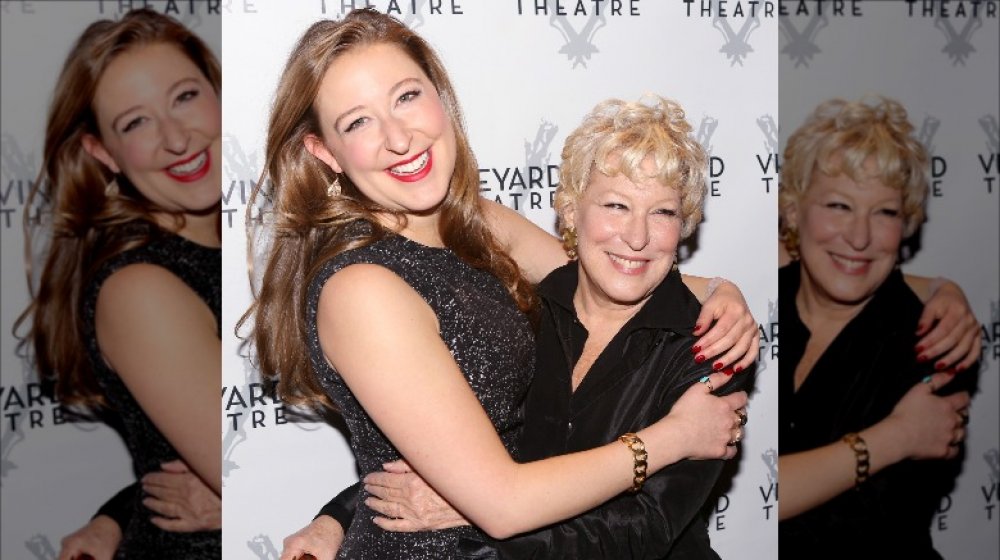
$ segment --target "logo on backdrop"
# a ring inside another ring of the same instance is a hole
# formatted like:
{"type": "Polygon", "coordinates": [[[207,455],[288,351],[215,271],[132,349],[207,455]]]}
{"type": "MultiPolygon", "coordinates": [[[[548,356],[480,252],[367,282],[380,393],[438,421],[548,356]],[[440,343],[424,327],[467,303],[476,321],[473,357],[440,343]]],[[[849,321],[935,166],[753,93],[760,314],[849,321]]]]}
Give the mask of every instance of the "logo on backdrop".
{"type": "Polygon", "coordinates": [[[766,114],[757,119],[757,124],[764,137],[764,151],[766,158],[760,153],[755,156],[763,175],[760,180],[764,183],[765,193],[771,193],[772,182],[780,172],[780,161],[778,151],[778,128],[772,116],[766,114]]]}
{"type": "Polygon", "coordinates": [[[984,508],[987,520],[992,520],[996,513],[996,509],[998,498],[998,484],[1000,484],[1000,451],[996,448],[991,448],[983,453],[983,458],[989,469],[988,475],[989,479],[987,483],[981,486],[981,492],[985,503],[984,508]]]}
{"type": "MultiPolygon", "coordinates": [[[[5,184],[0,185],[0,229],[21,228],[22,223],[21,214],[28,198],[32,184],[40,166],[35,154],[23,151],[15,136],[5,132],[2,136],[2,150],[0,150],[0,168],[5,184]]],[[[35,203],[35,208],[29,210],[28,219],[30,223],[39,223],[41,208],[47,203],[40,194],[35,203]]]]}
{"type": "Polygon", "coordinates": [[[591,56],[600,51],[594,43],[594,38],[598,30],[604,27],[607,23],[606,16],[598,11],[591,12],[583,22],[579,31],[568,18],[566,12],[555,8],[559,6],[559,0],[548,0],[547,5],[551,11],[550,26],[558,30],[566,43],[559,50],[559,54],[565,54],[572,63],[573,69],[580,65],[586,68],[586,61],[590,60],[591,56]]]}
{"type": "Polygon", "coordinates": [[[542,120],[532,140],[524,140],[525,165],[521,168],[479,168],[480,194],[523,214],[529,209],[553,209],[555,191],[559,184],[559,165],[552,163],[551,145],[559,128],[555,124],[542,120]]]}
{"type": "Polygon", "coordinates": [[[773,448],[769,448],[761,454],[761,458],[768,470],[767,476],[768,482],[766,486],[763,485],[758,487],[763,503],[762,508],[765,520],[771,519],[772,513],[776,514],[776,510],[773,510],[778,501],[778,452],[773,448]]]}
{"type": "Polygon", "coordinates": [[[55,560],[58,556],[47,535],[39,534],[34,535],[25,542],[25,547],[33,556],[37,560],[55,560]]]}
{"type": "Polygon", "coordinates": [[[258,534],[250,540],[246,542],[247,546],[255,556],[257,560],[279,560],[279,553],[269,536],[262,534],[258,534]]]}
{"type": "Polygon", "coordinates": [[[931,115],[927,115],[922,122],[916,139],[925,147],[931,160],[930,195],[934,197],[942,197],[944,193],[942,189],[943,178],[947,172],[947,160],[942,156],[935,155],[938,149],[934,144],[934,138],[937,133],[941,123],[939,119],[931,115]]]}
{"type": "Polygon", "coordinates": [[[934,20],[934,26],[943,32],[948,42],[941,51],[946,53],[952,61],[952,65],[965,65],[966,59],[976,50],[970,41],[974,32],[983,26],[980,17],[968,18],[961,27],[961,31],[956,31],[950,18],[939,17],[934,20]]]}
{"type": "MultiPolygon", "coordinates": [[[[222,144],[225,176],[230,179],[228,186],[223,185],[222,198],[222,220],[225,227],[230,228],[242,225],[242,216],[236,217],[237,212],[244,211],[259,176],[260,165],[257,151],[247,153],[241,145],[237,137],[230,135],[225,135],[222,144]]],[[[254,220],[260,220],[260,209],[256,208],[256,214],[250,217],[254,220]]]]}
{"type": "Polygon", "coordinates": [[[982,350],[980,358],[980,372],[985,375],[991,367],[991,362],[1000,362],[1000,301],[990,301],[990,323],[981,325],[981,340],[982,350]]]}
{"type": "MultiPolygon", "coordinates": [[[[724,43],[720,50],[730,61],[732,66],[738,64],[742,66],[744,58],[754,50],[749,43],[749,38],[752,32],[760,26],[759,15],[754,11],[750,17],[746,17],[738,31],[734,31],[729,24],[729,19],[717,13],[712,22],[713,27],[719,30],[723,37],[724,43]]],[[[716,6],[720,6],[725,0],[717,0],[716,6]]]]}
{"type": "Polygon", "coordinates": [[[767,369],[770,361],[778,358],[779,342],[778,302],[773,300],[768,300],[768,323],[764,324],[758,324],[760,343],[757,364],[757,372],[758,376],[767,369]]]}
{"type": "Polygon", "coordinates": [[[712,138],[718,125],[718,120],[708,114],[701,119],[695,138],[702,146],[708,156],[709,163],[708,194],[713,197],[717,196],[721,196],[720,185],[721,177],[725,169],[725,163],[723,158],[713,155],[714,151],[714,147],[711,143],[712,138]]]}
{"type": "Polygon", "coordinates": [[[7,477],[10,471],[17,469],[17,465],[11,459],[11,453],[15,446],[22,441],[25,437],[23,432],[19,430],[7,430],[0,435],[0,484],[2,484],[2,480],[7,477]]]}
{"type": "Polygon", "coordinates": [[[977,120],[986,135],[986,140],[987,154],[977,154],[980,163],[984,173],[984,182],[986,186],[987,193],[990,194],[994,192],[994,187],[1000,175],[1000,128],[998,125],[997,117],[993,115],[986,115],[977,120]]]}
{"type": "Polygon", "coordinates": [[[370,0],[318,0],[321,13],[335,12],[341,17],[356,9],[370,8],[395,17],[412,29],[416,29],[425,23],[424,15],[463,15],[464,12],[459,0],[389,0],[377,3],[370,0]]]}
{"type": "Polygon", "coordinates": [[[822,51],[816,43],[816,37],[819,31],[828,25],[827,17],[818,12],[812,14],[804,28],[800,31],[796,28],[790,17],[779,17],[779,26],[781,36],[785,39],[786,45],[781,49],[781,53],[788,55],[795,63],[795,67],[808,66],[814,56],[822,51]]]}

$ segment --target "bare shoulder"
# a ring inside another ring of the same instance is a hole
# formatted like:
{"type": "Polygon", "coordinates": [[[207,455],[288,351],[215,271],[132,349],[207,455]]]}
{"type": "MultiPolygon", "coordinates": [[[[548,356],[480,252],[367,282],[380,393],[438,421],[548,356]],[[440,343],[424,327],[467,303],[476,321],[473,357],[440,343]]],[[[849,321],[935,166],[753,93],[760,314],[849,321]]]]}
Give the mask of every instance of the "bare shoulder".
{"type": "Polygon", "coordinates": [[[101,286],[97,301],[97,311],[99,320],[110,312],[113,317],[127,317],[130,321],[146,317],[153,319],[160,313],[179,314],[190,313],[211,318],[211,312],[194,290],[166,268],[157,265],[145,263],[138,263],[125,266],[111,274],[101,286]],[[153,312],[153,317],[144,312],[153,312]]]}

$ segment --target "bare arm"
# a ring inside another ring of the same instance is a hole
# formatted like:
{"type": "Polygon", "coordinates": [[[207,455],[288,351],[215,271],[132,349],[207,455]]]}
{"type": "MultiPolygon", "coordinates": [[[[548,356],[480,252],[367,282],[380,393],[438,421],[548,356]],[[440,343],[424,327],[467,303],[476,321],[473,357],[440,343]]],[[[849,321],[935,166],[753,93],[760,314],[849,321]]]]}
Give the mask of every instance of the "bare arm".
{"type": "MultiPolygon", "coordinates": [[[[745,370],[756,360],[759,346],[757,325],[739,288],[730,282],[721,283],[713,292],[709,290],[710,278],[682,275],[683,282],[703,305],[695,334],[700,336],[697,353],[720,364],[719,368],[731,365],[739,370],[745,370]]],[[[515,261],[530,282],[536,284],[556,268],[567,263],[568,259],[560,240],[545,231],[523,216],[499,203],[481,198],[485,215],[493,233],[515,261]]]]}
{"type": "Polygon", "coordinates": [[[105,360],[118,374],[143,410],[185,461],[217,495],[221,495],[221,453],[217,430],[221,409],[217,394],[221,370],[221,342],[217,335],[214,316],[197,295],[178,278],[163,268],[146,263],[125,266],[107,279],[102,287],[97,301],[96,324],[98,342],[105,360]]]}
{"type": "MultiPolygon", "coordinates": [[[[874,474],[889,466],[906,459],[953,458],[959,450],[952,443],[964,437],[964,430],[959,412],[969,405],[969,393],[962,392],[943,397],[934,394],[932,385],[940,387],[952,378],[947,374],[939,373],[934,376],[932,384],[918,383],[898,402],[889,417],[858,433],[866,442],[869,452],[870,474],[874,474]]],[[[822,447],[779,457],[779,468],[782,494],[779,509],[779,520],[788,519],[820,505],[853,487],[855,483],[856,459],[854,451],[844,442],[838,441],[822,447]]]]}
{"type": "MultiPolygon", "coordinates": [[[[325,285],[320,298],[317,325],[322,348],[362,406],[414,469],[472,522],[494,537],[502,538],[564,519],[596,506],[632,486],[632,453],[618,441],[593,450],[525,464],[515,463],[502,444],[494,428],[439,335],[435,314],[414,290],[389,270],[373,265],[352,265],[335,274],[325,285]]],[[[729,455],[723,430],[690,421],[683,415],[673,415],[639,432],[647,447],[651,472],[686,457],[710,439],[715,458],[729,455]]],[[[746,401],[741,393],[705,402],[710,405],[735,410],[746,401]]],[[[711,379],[716,388],[729,379],[719,373],[711,379]]]]}

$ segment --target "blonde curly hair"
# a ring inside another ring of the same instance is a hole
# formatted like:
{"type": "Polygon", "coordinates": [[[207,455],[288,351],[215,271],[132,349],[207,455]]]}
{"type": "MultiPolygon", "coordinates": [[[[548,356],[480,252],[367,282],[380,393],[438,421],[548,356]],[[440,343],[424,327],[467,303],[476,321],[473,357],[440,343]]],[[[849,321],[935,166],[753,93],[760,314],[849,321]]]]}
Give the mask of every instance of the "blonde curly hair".
{"type": "Polygon", "coordinates": [[[797,234],[784,218],[787,211],[803,197],[811,185],[813,173],[817,171],[829,176],[845,174],[857,183],[872,176],[865,164],[870,160],[874,162],[876,177],[884,185],[902,191],[902,215],[905,237],[911,236],[925,219],[924,207],[928,189],[926,173],[929,159],[924,147],[913,135],[914,128],[908,119],[906,110],[898,101],[880,96],[869,96],[853,102],[840,99],[829,100],[819,105],[800,128],[791,135],[785,148],[779,184],[779,206],[782,217],[779,221],[780,237],[794,257],[797,234]]]}
{"type": "Polygon", "coordinates": [[[684,111],[678,103],[655,95],[647,95],[635,103],[612,98],[599,103],[567,138],[562,153],[560,184],[555,195],[555,208],[559,217],[559,230],[566,232],[565,216],[570,207],[577,202],[589,185],[591,174],[594,170],[611,177],[623,174],[636,184],[651,179],[677,190],[680,196],[681,237],[688,238],[702,218],[702,209],[706,188],[707,157],[703,148],[691,135],[692,127],[686,120],[684,111]],[[653,163],[652,173],[643,169],[642,164],[649,157],[653,163]]]}

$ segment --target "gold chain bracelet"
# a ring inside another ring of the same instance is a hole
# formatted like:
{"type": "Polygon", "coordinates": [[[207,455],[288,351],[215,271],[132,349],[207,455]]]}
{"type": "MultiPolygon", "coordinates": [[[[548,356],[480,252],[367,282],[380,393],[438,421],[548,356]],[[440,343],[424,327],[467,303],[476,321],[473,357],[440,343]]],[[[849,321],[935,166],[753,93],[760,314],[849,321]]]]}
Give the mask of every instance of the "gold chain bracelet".
{"type": "Polygon", "coordinates": [[[634,493],[638,492],[642,487],[647,477],[647,465],[648,454],[645,448],[644,442],[634,433],[627,433],[619,437],[619,440],[626,445],[633,454],[633,484],[629,491],[634,493]]]}
{"type": "Polygon", "coordinates": [[[868,479],[870,466],[869,461],[869,452],[865,441],[858,433],[850,433],[845,435],[842,439],[852,450],[855,454],[856,459],[855,482],[855,488],[858,489],[868,479]]]}

